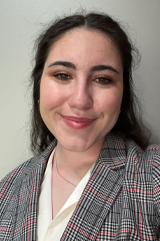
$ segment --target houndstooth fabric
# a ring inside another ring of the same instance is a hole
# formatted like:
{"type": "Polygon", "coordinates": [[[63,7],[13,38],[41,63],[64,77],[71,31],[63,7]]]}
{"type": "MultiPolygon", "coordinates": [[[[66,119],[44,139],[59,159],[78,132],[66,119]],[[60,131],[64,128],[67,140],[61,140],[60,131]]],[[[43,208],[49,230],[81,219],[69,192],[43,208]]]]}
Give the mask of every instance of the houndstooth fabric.
{"type": "MultiPolygon", "coordinates": [[[[104,142],[101,152],[86,186],[75,210],[61,238],[61,241],[84,241],[88,240],[107,241],[111,240],[118,241],[125,241],[160,240],[160,145],[149,146],[144,152],[132,141],[125,141],[116,135],[108,134],[104,142]]],[[[42,154],[31,159],[21,165],[3,179],[0,184],[0,240],[7,241],[11,240],[18,241],[36,241],[37,223],[37,211],[39,190],[42,181],[48,158],[56,144],[54,141],[42,154]]]]}

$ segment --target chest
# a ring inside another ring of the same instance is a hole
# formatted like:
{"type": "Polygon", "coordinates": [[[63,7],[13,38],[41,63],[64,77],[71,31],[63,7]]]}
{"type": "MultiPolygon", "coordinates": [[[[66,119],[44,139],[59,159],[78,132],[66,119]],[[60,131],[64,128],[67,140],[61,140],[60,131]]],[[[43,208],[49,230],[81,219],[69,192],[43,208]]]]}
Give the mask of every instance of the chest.
{"type": "Polygon", "coordinates": [[[74,186],[69,183],[59,175],[56,173],[55,172],[53,176],[52,174],[52,184],[51,188],[52,192],[51,194],[52,204],[52,219],[57,215],[68,199],[73,192],[75,188],[75,186],[74,186]]]}

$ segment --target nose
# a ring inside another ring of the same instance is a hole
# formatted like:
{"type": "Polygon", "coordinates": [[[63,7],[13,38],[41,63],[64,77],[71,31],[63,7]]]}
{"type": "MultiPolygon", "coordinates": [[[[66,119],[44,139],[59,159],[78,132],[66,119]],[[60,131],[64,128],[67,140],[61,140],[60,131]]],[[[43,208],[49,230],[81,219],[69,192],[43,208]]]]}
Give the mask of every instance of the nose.
{"type": "Polygon", "coordinates": [[[68,103],[70,106],[80,110],[87,109],[91,108],[93,105],[93,100],[91,92],[88,84],[86,83],[75,83],[71,91],[70,96],[68,103]]]}

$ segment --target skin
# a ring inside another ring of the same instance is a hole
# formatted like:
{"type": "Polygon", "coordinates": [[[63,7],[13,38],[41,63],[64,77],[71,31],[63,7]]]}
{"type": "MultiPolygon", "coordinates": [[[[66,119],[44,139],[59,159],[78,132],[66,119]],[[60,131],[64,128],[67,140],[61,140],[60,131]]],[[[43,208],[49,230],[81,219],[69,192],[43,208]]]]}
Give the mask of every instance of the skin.
{"type": "Polygon", "coordinates": [[[90,30],[83,28],[77,28],[69,31],[53,44],[45,64],[41,80],[40,91],[40,112],[43,120],[50,131],[57,138],[58,142],[56,152],[56,156],[59,170],[63,176],[72,178],[77,184],[99,155],[106,134],[109,133],[117,121],[120,112],[123,93],[123,67],[119,51],[112,40],[102,32],[94,30],[90,30]],[[72,126],[68,126],[65,118],[69,117],[87,118],[88,126],[84,126],[84,121],[68,121],[72,126]],[[108,67],[98,67],[103,65],[108,67]]]}

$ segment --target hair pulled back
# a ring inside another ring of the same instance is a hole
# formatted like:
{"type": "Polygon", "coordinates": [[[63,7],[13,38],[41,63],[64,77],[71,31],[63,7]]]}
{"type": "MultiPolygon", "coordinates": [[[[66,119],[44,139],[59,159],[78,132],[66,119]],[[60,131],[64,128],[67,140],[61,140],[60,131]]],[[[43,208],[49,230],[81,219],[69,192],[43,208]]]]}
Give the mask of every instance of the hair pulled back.
{"type": "Polygon", "coordinates": [[[81,14],[77,14],[65,17],[61,19],[57,19],[51,26],[40,35],[36,42],[36,46],[35,65],[31,75],[32,79],[33,87],[33,106],[31,116],[31,150],[35,153],[39,153],[45,149],[51,141],[55,138],[52,133],[48,130],[41,117],[39,109],[39,105],[38,101],[40,97],[40,83],[43,70],[47,57],[52,46],[60,37],[68,31],[75,28],[84,27],[90,29],[95,29],[100,31],[104,33],[113,40],[120,53],[122,61],[123,67],[123,79],[124,89],[120,115],[115,125],[112,130],[112,133],[115,133],[127,138],[133,139],[141,148],[144,148],[147,144],[148,139],[145,134],[144,130],[145,128],[142,124],[139,113],[139,103],[133,91],[132,71],[133,63],[134,63],[133,59],[134,53],[138,54],[137,50],[133,46],[131,42],[126,34],[120,26],[120,24],[114,20],[109,16],[104,14],[90,13],[85,15],[81,14]]]}

